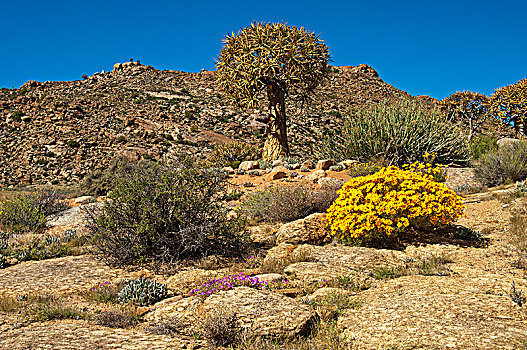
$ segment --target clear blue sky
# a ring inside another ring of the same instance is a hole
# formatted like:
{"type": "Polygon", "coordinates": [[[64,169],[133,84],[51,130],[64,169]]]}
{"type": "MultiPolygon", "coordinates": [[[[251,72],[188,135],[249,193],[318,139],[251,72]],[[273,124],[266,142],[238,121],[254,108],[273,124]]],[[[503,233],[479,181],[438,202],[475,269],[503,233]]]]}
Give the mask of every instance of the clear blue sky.
{"type": "Polygon", "coordinates": [[[291,25],[303,26],[320,34],[330,49],[334,65],[357,65],[365,62],[377,70],[383,80],[414,95],[428,95],[440,99],[455,91],[470,90],[490,94],[496,89],[527,77],[527,0],[390,1],[287,1],[172,1],[101,1],[97,0],[83,1],[3,1],[0,7],[0,87],[18,87],[28,80],[76,80],[102,70],[110,70],[115,62],[123,62],[133,58],[158,69],[172,69],[193,72],[214,69],[214,59],[221,50],[221,40],[226,33],[247,26],[253,21],[287,22],[291,25]]]}

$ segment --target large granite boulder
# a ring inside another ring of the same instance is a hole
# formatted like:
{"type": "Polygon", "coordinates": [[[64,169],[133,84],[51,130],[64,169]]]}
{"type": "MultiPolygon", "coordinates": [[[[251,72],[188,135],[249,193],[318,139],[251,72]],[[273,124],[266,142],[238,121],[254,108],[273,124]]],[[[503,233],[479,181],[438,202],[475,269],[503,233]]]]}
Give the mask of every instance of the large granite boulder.
{"type": "Polygon", "coordinates": [[[326,214],[322,213],[316,213],[302,219],[287,223],[280,227],[276,235],[276,243],[279,244],[283,243],[300,244],[306,243],[313,244],[321,244],[329,242],[331,238],[328,231],[325,220],[326,214]]]}
{"type": "Polygon", "coordinates": [[[235,313],[240,327],[254,335],[260,337],[292,338],[299,335],[304,335],[309,333],[317,320],[316,314],[312,307],[283,295],[263,290],[258,290],[247,287],[239,287],[234,289],[213,294],[204,301],[203,309],[207,314],[215,312],[217,310],[229,310],[235,313]]]}

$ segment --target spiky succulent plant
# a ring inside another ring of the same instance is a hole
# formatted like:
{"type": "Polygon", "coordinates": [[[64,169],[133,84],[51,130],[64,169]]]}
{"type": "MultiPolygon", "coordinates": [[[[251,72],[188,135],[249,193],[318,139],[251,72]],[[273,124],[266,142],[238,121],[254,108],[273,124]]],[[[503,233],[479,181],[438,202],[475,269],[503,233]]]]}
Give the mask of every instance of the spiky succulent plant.
{"type": "Polygon", "coordinates": [[[443,114],[450,120],[464,124],[468,127],[469,139],[471,139],[475,131],[484,123],[487,118],[488,114],[489,100],[487,96],[479,93],[467,91],[453,93],[439,102],[439,106],[443,114]]]}
{"type": "Polygon", "coordinates": [[[490,98],[490,112],[494,115],[498,117],[507,124],[512,124],[515,128],[517,135],[518,133],[526,135],[525,124],[527,117],[527,78],[525,78],[516,83],[495,90],[495,91],[490,98]]]}
{"type": "Polygon", "coordinates": [[[255,108],[262,97],[261,92],[266,91],[267,95],[269,112],[263,156],[264,160],[274,160],[280,157],[290,155],[287,141],[285,103],[286,98],[305,99],[322,81],[328,73],[328,62],[330,58],[327,46],[318,36],[302,27],[289,26],[283,23],[262,23],[254,22],[249,26],[229,35],[223,40],[224,44],[216,64],[217,72],[216,76],[218,85],[230,102],[244,108],[255,108]]]}
{"type": "Polygon", "coordinates": [[[149,279],[138,278],[134,280],[130,279],[125,281],[125,285],[118,296],[118,301],[121,303],[126,303],[131,302],[138,305],[150,305],[167,297],[167,285],[156,282],[149,279]]]}

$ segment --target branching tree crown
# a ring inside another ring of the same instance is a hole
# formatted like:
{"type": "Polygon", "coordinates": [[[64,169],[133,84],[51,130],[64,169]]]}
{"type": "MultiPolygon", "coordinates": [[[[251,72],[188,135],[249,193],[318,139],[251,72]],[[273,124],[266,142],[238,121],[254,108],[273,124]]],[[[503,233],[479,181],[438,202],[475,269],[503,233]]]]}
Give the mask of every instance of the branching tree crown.
{"type": "Polygon", "coordinates": [[[517,134],[526,135],[525,124],[527,117],[527,78],[526,78],[516,83],[497,89],[490,98],[490,112],[494,115],[498,117],[507,124],[513,124],[517,134]]]}
{"type": "Polygon", "coordinates": [[[479,93],[467,91],[453,93],[439,102],[439,106],[443,114],[450,120],[464,124],[468,127],[469,133],[469,139],[471,139],[475,132],[485,121],[488,115],[489,100],[487,96],[479,93]]]}
{"type": "Polygon", "coordinates": [[[269,116],[266,133],[267,138],[265,143],[263,157],[267,160],[272,160],[289,154],[287,142],[285,104],[286,98],[306,98],[322,81],[327,75],[330,56],[327,47],[319,37],[302,27],[289,26],[283,23],[260,23],[254,22],[248,27],[241,29],[236,35],[234,32],[223,40],[224,46],[216,63],[217,72],[216,77],[218,85],[230,102],[244,108],[250,109],[256,107],[262,91],[266,90],[269,104],[269,116]]]}

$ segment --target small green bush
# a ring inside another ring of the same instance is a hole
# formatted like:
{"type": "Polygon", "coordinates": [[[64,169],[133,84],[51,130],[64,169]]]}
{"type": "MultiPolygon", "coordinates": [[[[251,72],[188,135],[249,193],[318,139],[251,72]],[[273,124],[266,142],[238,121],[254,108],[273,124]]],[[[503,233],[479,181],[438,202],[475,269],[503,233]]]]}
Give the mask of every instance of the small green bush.
{"type": "Polygon", "coordinates": [[[317,151],[319,158],[332,158],[338,161],[350,159],[366,162],[381,158],[386,159],[389,164],[400,166],[422,160],[426,153],[436,153],[436,163],[446,164],[454,162],[459,163],[466,163],[469,158],[469,152],[467,138],[458,127],[444,119],[441,114],[434,110],[430,110],[416,102],[402,101],[384,102],[365,109],[356,110],[346,119],[341,129],[333,134],[328,136],[327,139],[317,151]]]}
{"type": "Polygon", "coordinates": [[[167,297],[167,285],[156,282],[149,279],[138,278],[134,280],[130,279],[125,281],[124,286],[118,296],[118,301],[124,304],[130,302],[137,305],[144,306],[153,304],[167,297]]]}
{"type": "Polygon", "coordinates": [[[288,222],[306,217],[311,214],[319,212],[325,212],[338,196],[337,192],[340,186],[327,186],[318,190],[300,187],[293,188],[283,187],[270,187],[269,189],[255,192],[243,198],[239,210],[241,214],[257,221],[270,222],[288,222]]]}
{"type": "Polygon", "coordinates": [[[80,143],[78,141],[74,140],[69,140],[65,143],[70,147],[72,148],[76,148],[80,147],[80,143]]]}
{"type": "Polygon", "coordinates": [[[238,165],[243,161],[252,160],[257,160],[260,156],[261,152],[255,146],[241,142],[236,141],[217,145],[207,159],[209,166],[219,167],[220,168],[228,166],[235,168],[238,168],[234,163],[238,165]]]}
{"type": "Polygon", "coordinates": [[[116,184],[110,194],[111,200],[106,202],[104,207],[99,209],[88,209],[88,224],[97,251],[112,265],[139,264],[154,261],[163,263],[181,259],[200,258],[209,254],[223,255],[238,254],[246,248],[246,237],[243,231],[244,223],[241,219],[227,217],[227,210],[221,201],[221,193],[225,193],[226,185],[224,176],[221,172],[210,170],[201,170],[187,162],[180,162],[170,165],[142,162],[131,168],[132,172],[116,179],[116,184]]]}
{"type": "Polygon", "coordinates": [[[515,143],[485,154],[480,160],[480,164],[476,166],[474,171],[476,179],[486,186],[495,186],[510,182],[521,181],[527,177],[527,142],[515,143]]]}
{"type": "Polygon", "coordinates": [[[130,161],[124,157],[115,157],[107,168],[102,168],[88,173],[83,179],[78,186],[77,195],[87,195],[100,196],[107,195],[108,193],[116,184],[117,179],[121,179],[138,170],[138,168],[147,166],[153,164],[145,160],[141,160],[136,163],[130,161]]]}
{"type": "Polygon", "coordinates": [[[45,227],[48,216],[68,208],[62,201],[65,197],[54,191],[37,191],[35,192],[25,193],[3,198],[0,202],[0,225],[4,228],[14,232],[18,232],[37,231],[45,227]]]}
{"type": "Polygon", "coordinates": [[[470,150],[471,156],[473,160],[477,160],[489,152],[493,152],[497,151],[498,147],[497,141],[497,137],[482,134],[473,138],[470,142],[470,150]]]}

